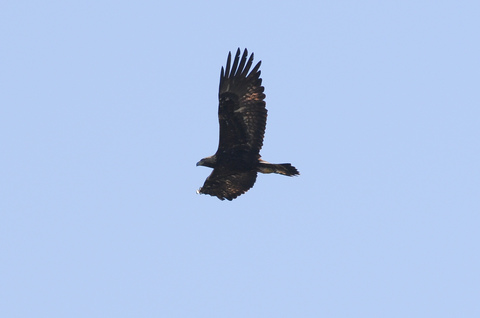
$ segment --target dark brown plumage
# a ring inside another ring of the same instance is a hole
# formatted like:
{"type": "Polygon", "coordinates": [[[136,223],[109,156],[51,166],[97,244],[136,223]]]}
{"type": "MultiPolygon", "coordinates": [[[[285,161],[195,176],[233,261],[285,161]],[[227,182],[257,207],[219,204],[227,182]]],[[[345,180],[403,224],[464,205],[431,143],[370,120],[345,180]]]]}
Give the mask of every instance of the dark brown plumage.
{"type": "Polygon", "coordinates": [[[220,128],[219,146],[215,155],[201,159],[196,166],[206,166],[214,169],[201,188],[196,192],[216,196],[222,200],[231,200],[246,192],[255,184],[257,172],[268,173],[276,173],[288,176],[299,175],[297,169],[290,164],[271,164],[260,159],[260,149],[262,148],[267,116],[267,111],[265,107],[265,96],[259,69],[262,61],[256,64],[249,73],[253,60],[253,52],[247,60],[248,53],[245,49],[240,59],[241,52],[238,48],[232,66],[231,62],[231,52],[228,56],[226,68],[221,69],[219,92],[219,106],[218,113],[220,128]]]}

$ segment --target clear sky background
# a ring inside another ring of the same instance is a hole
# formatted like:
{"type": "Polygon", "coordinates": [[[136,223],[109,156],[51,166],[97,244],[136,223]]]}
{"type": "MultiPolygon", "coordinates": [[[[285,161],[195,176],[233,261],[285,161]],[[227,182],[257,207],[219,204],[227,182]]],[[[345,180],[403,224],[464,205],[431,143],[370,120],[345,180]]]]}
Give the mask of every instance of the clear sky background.
{"type": "Polygon", "coordinates": [[[0,317],[7,317],[348,317],[480,317],[480,3],[476,1],[414,1],[3,1],[0,5],[0,317]],[[260,174],[253,189],[231,202],[195,193],[212,170],[194,166],[198,160],[215,152],[218,141],[217,102],[219,74],[228,52],[247,47],[260,61],[269,114],[262,158],[272,162],[292,162],[302,174],[296,178],[260,174]]]}

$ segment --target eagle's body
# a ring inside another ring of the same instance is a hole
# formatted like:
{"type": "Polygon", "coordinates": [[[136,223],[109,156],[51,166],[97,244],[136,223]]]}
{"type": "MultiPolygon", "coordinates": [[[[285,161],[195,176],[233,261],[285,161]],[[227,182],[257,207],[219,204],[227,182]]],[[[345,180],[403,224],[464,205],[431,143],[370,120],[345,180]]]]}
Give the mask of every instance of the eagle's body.
{"type": "Polygon", "coordinates": [[[257,63],[249,74],[253,61],[253,52],[247,61],[248,52],[245,50],[240,60],[240,49],[238,49],[232,66],[231,63],[231,52],[228,56],[226,70],[222,66],[219,90],[219,106],[218,113],[220,128],[219,146],[215,155],[200,160],[197,165],[206,166],[214,169],[203,185],[197,192],[216,196],[222,200],[231,200],[246,192],[254,185],[258,172],[267,173],[277,173],[289,176],[299,175],[297,169],[290,164],[271,164],[260,159],[259,153],[263,143],[267,114],[265,106],[265,96],[259,69],[261,62],[257,63]]]}

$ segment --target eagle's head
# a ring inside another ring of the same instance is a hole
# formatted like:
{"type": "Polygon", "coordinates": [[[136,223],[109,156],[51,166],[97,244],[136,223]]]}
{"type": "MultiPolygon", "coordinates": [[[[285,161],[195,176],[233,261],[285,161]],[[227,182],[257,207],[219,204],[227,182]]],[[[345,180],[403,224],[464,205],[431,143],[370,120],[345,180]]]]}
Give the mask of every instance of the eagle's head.
{"type": "Polygon", "coordinates": [[[212,168],[214,168],[216,163],[216,157],[214,156],[211,156],[204,158],[197,162],[196,166],[204,166],[212,168]]]}

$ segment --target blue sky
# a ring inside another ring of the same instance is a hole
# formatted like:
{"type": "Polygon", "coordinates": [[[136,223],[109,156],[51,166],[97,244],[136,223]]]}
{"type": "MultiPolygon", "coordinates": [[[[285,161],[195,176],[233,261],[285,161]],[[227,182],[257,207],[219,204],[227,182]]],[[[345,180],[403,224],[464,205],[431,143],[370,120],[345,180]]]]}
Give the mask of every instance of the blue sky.
{"type": "Polygon", "coordinates": [[[480,80],[479,3],[475,1],[283,1],[203,2],[117,1],[10,1],[0,4],[0,146],[0,317],[480,317],[480,270],[480,199],[480,80]],[[269,117],[262,156],[268,162],[292,162],[302,174],[296,178],[260,174],[253,189],[230,203],[195,193],[211,171],[194,163],[215,152],[218,141],[217,100],[219,74],[228,52],[247,47],[260,61],[269,117]]]}

